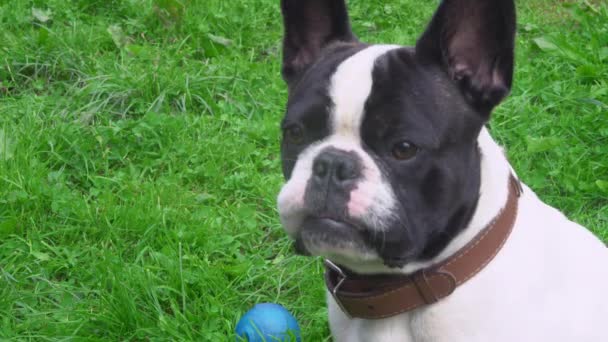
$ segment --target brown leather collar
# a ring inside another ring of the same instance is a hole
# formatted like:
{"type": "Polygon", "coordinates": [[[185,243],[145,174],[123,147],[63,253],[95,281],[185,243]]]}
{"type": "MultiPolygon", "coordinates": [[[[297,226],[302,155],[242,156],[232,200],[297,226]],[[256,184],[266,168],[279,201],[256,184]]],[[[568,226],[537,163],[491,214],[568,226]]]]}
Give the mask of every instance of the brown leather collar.
{"type": "Polygon", "coordinates": [[[447,260],[416,272],[410,275],[359,275],[344,270],[327,259],[325,263],[326,269],[325,276],[326,286],[346,315],[354,318],[377,319],[386,318],[427,305],[432,304],[449,295],[459,286],[474,276],[492,260],[504,244],[511,232],[517,215],[518,201],[522,191],[521,185],[515,177],[511,175],[507,202],[503,208],[491,222],[471,241],[447,260]]]}

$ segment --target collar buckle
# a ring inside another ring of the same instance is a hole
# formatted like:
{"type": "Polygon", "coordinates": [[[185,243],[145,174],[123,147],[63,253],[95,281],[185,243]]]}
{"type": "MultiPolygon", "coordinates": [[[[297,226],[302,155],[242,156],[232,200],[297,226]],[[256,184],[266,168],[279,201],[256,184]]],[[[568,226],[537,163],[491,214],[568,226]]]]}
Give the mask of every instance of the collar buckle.
{"type": "Polygon", "coordinates": [[[337,265],[328,259],[325,259],[324,262],[327,272],[326,276],[329,285],[331,283],[332,275],[328,272],[334,272],[337,277],[337,280],[333,288],[329,289],[332,296],[344,314],[350,318],[352,318],[349,313],[349,310],[346,309],[337,294],[340,288],[343,284],[347,277],[343,270],[337,265]]]}

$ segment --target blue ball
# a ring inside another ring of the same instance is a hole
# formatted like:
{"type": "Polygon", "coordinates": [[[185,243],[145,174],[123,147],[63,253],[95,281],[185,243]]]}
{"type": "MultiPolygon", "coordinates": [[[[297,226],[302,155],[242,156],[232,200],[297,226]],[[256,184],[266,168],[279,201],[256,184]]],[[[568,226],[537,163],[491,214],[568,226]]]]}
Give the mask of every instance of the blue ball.
{"type": "Polygon", "coordinates": [[[236,327],[237,341],[261,342],[288,341],[293,341],[294,336],[297,342],[301,342],[300,328],[295,318],[282,305],[271,303],[261,303],[256,305],[244,315],[238,322],[236,327]]]}

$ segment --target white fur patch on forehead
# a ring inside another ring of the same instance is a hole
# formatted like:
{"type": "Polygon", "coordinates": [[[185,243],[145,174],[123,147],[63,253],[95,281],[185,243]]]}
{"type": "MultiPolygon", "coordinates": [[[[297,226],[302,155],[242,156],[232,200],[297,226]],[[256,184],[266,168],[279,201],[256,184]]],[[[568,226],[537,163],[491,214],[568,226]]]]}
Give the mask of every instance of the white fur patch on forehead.
{"type": "Polygon", "coordinates": [[[332,120],[332,129],[334,134],[342,136],[349,136],[358,141],[360,136],[360,126],[363,118],[365,103],[371,92],[372,86],[372,73],[376,59],[391,50],[401,48],[397,45],[373,45],[353,55],[341,63],[332,77],[329,88],[329,94],[333,103],[333,107],[331,112],[332,120]]]}

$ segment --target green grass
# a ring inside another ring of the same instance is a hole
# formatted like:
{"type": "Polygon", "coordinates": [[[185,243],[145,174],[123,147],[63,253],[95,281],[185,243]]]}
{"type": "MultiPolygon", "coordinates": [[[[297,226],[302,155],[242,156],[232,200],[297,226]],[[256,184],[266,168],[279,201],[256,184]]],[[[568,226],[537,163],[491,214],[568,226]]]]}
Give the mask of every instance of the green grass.
{"type": "MultiPolygon", "coordinates": [[[[239,317],[256,303],[269,301],[283,304],[297,316],[307,341],[329,340],[320,261],[294,256],[277,219],[275,199],[282,182],[278,152],[278,129],[287,93],[279,75],[281,25],[277,0],[233,1],[123,0],[0,1],[0,339],[37,340],[234,340],[233,331],[239,317]]],[[[597,0],[570,6],[546,0],[520,1],[516,81],[512,96],[495,113],[492,129],[497,139],[509,147],[508,153],[519,174],[541,197],[608,241],[608,7],[597,0]]],[[[410,0],[351,1],[353,25],[363,40],[412,44],[437,3],[410,0]]]]}

